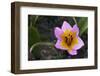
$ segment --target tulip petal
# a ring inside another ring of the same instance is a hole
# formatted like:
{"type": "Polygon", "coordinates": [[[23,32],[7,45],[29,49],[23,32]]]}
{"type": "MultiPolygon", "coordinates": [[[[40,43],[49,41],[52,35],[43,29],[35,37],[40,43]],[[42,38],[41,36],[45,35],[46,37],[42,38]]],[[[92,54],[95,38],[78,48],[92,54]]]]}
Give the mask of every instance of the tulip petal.
{"type": "Polygon", "coordinates": [[[78,37],[78,44],[74,46],[74,49],[77,50],[81,48],[83,45],[84,47],[84,42],[82,41],[80,37],[78,37]]]}
{"type": "Polygon", "coordinates": [[[59,27],[56,27],[54,32],[56,37],[57,38],[61,40],[61,37],[60,37],[63,32],[59,27]]]}
{"type": "Polygon", "coordinates": [[[66,48],[64,48],[60,45],[61,43],[60,39],[59,41],[58,39],[55,45],[55,47],[62,50],[66,50],[66,48]]]}
{"type": "Polygon", "coordinates": [[[79,33],[79,29],[77,25],[75,24],[73,27],[72,31],[76,32],[78,36],[79,33]]]}
{"type": "Polygon", "coordinates": [[[77,55],[77,51],[76,50],[72,50],[67,52],[71,55],[77,55]]]}
{"type": "Polygon", "coordinates": [[[62,26],[62,30],[65,32],[67,30],[71,30],[72,28],[69,23],[68,23],[65,21],[64,21],[62,26]]]}

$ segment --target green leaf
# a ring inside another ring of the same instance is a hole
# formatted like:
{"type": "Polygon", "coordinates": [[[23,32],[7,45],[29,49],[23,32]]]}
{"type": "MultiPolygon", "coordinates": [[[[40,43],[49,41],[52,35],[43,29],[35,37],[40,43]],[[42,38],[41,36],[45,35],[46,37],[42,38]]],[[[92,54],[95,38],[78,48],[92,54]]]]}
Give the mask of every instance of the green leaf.
{"type": "Polygon", "coordinates": [[[28,30],[28,42],[29,48],[34,44],[41,41],[39,35],[39,34],[36,28],[33,27],[29,27],[28,30]]]}
{"type": "Polygon", "coordinates": [[[29,25],[31,26],[35,26],[36,22],[37,21],[39,16],[36,15],[36,16],[29,15],[29,25]]]}
{"type": "Polygon", "coordinates": [[[56,59],[61,59],[65,57],[65,53],[64,55],[63,51],[61,51],[57,50],[54,46],[54,43],[48,42],[39,42],[35,44],[31,47],[30,51],[37,61],[38,60],[43,60],[56,59]]]}
{"type": "Polygon", "coordinates": [[[78,25],[80,29],[80,37],[83,33],[87,32],[88,26],[88,18],[87,17],[83,17],[79,19],[81,20],[78,22],[78,25]]]}
{"type": "Polygon", "coordinates": [[[56,55],[56,49],[54,48],[54,44],[49,42],[39,42],[33,45],[32,46],[30,49],[30,51],[35,58],[36,59],[47,59],[45,60],[50,59],[51,59],[55,52],[56,55]]]}

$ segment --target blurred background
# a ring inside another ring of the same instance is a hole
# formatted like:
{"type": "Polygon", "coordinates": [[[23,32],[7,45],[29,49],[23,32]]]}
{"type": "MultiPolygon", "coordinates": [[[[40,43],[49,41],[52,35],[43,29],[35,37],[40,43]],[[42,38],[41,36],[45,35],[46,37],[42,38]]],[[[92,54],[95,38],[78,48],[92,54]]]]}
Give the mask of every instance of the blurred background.
{"type": "Polygon", "coordinates": [[[59,59],[72,59],[83,58],[87,58],[88,56],[88,34],[87,36],[88,30],[88,18],[86,17],[71,17],[65,16],[67,17],[63,16],[51,16],[35,15],[28,15],[28,60],[44,60],[59,59]],[[55,44],[57,39],[56,38],[54,35],[54,28],[56,27],[60,27],[60,29],[63,23],[63,21],[67,21],[73,28],[73,25],[77,23],[78,26],[80,31],[79,34],[79,35],[84,42],[86,44],[83,47],[78,50],[78,54],[73,56],[69,54],[68,53],[67,51],[63,51],[58,49],[54,47],[54,43],[55,44]]]}

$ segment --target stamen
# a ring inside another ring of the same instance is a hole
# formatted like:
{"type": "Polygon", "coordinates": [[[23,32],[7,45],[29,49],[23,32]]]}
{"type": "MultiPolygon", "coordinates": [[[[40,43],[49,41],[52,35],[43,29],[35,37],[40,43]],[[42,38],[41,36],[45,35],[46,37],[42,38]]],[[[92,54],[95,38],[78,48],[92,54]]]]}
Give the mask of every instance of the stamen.
{"type": "Polygon", "coordinates": [[[66,38],[65,36],[65,40],[68,46],[70,46],[72,42],[73,38],[72,35],[69,34],[66,38]]]}

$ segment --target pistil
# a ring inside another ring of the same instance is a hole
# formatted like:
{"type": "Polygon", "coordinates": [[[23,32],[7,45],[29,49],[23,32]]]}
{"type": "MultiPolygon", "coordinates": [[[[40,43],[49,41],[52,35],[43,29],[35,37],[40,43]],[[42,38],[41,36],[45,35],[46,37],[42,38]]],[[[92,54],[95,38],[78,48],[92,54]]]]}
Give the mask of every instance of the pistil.
{"type": "Polygon", "coordinates": [[[65,41],[69,47],[71,44],[73,39],[72,35],[69,34],[69,35],[65,37],[65,41]]]}

